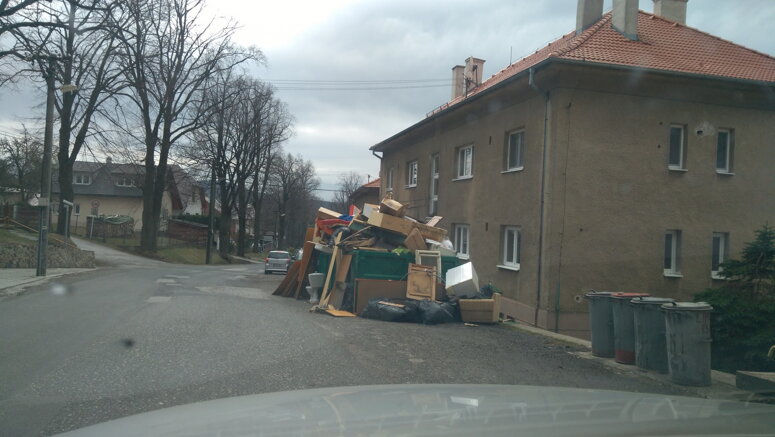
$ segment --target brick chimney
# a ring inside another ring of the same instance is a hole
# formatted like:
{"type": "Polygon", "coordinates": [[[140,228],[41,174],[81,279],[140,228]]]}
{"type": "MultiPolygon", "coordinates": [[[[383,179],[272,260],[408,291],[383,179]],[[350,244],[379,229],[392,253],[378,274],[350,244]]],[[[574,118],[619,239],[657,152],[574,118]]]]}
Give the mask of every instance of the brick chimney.
{"type": "Polygon", "coordinates": [[[685,26],[686,22],[687,0],[654,0],[654,15],[661,17],[668,20],[676,22],[685,26]]]}
{"type": "Polygon", "coordinates": [[[451,99],[454,100],[454,99],[464,95],[465,91],[465,78],[464,73],[465,67],[460,65],[452,67],[452,92],[451,99]]]}
{"type": "Polygon", "coordinates": [[[638,0],[613,0],[612,21],[612,27],[627,38],[633,40],[637,40],[638,0]]]}
{"type": "Polygon", "coordinates": [[[483,66],[486,60],[470,57],[465,60],[465,70],[464,72],[466,80],[466,93],[482,83],[483,73],[483,66]]]}
{"type": "Polygon", "coordinates": [[[577,7],[577,13],[576,34],[580,34],[584,30],[596,22],[602,17],[603,5],[603,0],[578,0],[577,7]]]}

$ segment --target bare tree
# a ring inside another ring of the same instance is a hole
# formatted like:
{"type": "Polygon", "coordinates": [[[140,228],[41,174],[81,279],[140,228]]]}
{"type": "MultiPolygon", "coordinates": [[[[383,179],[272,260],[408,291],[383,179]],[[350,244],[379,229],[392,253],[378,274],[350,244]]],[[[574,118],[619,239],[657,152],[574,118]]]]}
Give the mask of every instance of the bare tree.
{"type": "Polygon", "coordinates": [[[0,152],[7,164],[8,168],[7,179],[11,187],[19,189],[22,202],[27,201],[35,192],[40,183],[40,175],[42,148],[42,141],[38,138],[33,137],[28,131],[26,127],[23,126],[21,135],[12,139],[4,138],[0,139],[0,152]]]}
{"type": "Polygon", "coordinates": [[[122,28],[119,37],[121,41],[122,61],[127,71],[129,90],[125,95],[133,104],[133,111],[117,106],[111,118],[122,131],[144,145],[143,214],[141,236],[141,250],[154,253],[158,247],[156,237],[160,224],[163,195],[167,185],[167,166],[172,147],[201,126],[206,109],[203,98],[208,80],[220,72],[229,70],[248,59],[264,59],[258,50],[238,50],[230,43],[235,27],[230,23],[223,25],[204,18],[204,0],[148,0],[140,2],[125,2],[131,24],[122,28]]]}
{"type": "MultiPolygon", "coordinates": [[[[289,139],[292,134],[293,117],[288,113],[285,104],[274,98],[267,109],[266,114],[260,125],[261,150],[250,190],[254,216],[254,237],[259,238],[262,234],[262,210],[271,175],[274,169],[277,156],[282,157],[282,144],[289,139]]],[[[260,251],[258,245],[254,245],[254,252],[260,251]]]]}
{"type": "MultiPolygon", "coordinates": [[[[37,10],[30,16],[24,13],[19,13],[27,22],[40,21],[63,23],[52,30],[41,26],[25,28],[14,32],[19,45],[27,53],[37,53],[30,58],[34,67],[44,76],[53,65],[54,80],[63,84],[77,85],[79,92],[65,92],[57,96],[55,106],[60,123],[57,152],[58,178],[61,199],[73,202],[73,166],[82,149],[95,128],[95,119],[101,106],[114,97],[120,85],[119,81],[125,74],[116,60],[118,41],[110,26],[123,24],[124,19],[119,9],[111,6],[114,2],[103,0],[91,0],[88,5],[72,0],[61,0],[43,11],[37,10]]],[[[60,201],[57,232],[64,235],[66,223],[63,219],[69,210],[60,201]]]]}
{"type": "Polygon", "coordinates": [[[347,213],[350,202],[350,196],[365,183],[365,177],[357,172],[350,171],[339,176],[339,180],[337,190],[334,195],[333,200],[337,211],[343,213],[347,213]]]}
{"type": "Polygon", "coordinates": [[[277,238],[280,246],[285,247],[287,243],[286,234],[288,224],[306,223],[308,211],[289,208],[293,203],[309,205],[309,200],[313,198],[313,192],[319,185],[319,181],[315,174],[315,169],[311,162],[304,160],[300,155],[294,156],[289,153],[286,155],[277,157],[275,169],[271,177],[274,191],[274,198],[277,208],[278,226],[278,233],[277,238]]]}

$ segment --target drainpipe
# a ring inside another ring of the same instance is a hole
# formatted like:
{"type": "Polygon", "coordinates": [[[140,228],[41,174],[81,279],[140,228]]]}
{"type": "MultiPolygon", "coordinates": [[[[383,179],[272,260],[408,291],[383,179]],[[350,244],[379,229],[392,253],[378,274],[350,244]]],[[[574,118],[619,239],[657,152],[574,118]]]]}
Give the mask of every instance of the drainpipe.
{"type": "Polygon", "coordinates": [[[548,156],[547,147],[547,143],[550,102],[550,96],[549,92],[542,90],[535,84],[534,75],[534,68],[529,68],[529,86],[545,98],[543,133],[542,160],[542,166],[540,183],[541,193],[540,191],[539,242],[538,265],[537,276],[536,301],[534,317],[534,325],[537,326],[540,304],[542,288],[543,257],[544,253],[545,215],[546,180],[547,162],[548,156]]]}

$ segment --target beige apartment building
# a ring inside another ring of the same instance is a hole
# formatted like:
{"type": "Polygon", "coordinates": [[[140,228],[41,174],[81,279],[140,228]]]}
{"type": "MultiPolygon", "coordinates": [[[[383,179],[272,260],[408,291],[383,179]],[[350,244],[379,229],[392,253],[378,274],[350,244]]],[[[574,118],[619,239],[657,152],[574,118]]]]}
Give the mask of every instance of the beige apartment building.
{"type": "Polygon", "coordinates": [[[381,195],[391,192],[416,218],[440,214],[459,255],[473,260],[481,285],[490,282],[503,291],[503,313],[543,328],[584,337],[588,330],[587,305],[582,294],[591,290],[634,291],[686,300],[705,288],[719,285],[718,263],[738,255],[743,246],[765,222],[775,223],[775,59],[684,25],[687,1],[656,0],[654,15],[637,10],[637,0],[615,0],[612,13],[602,14],[602,0],[580,0],[576,30],[482,81],[484,61],[472,57],[453,69],[452,100],[412,126],[371,147],[375,154],[381,152],[381,195]]]}

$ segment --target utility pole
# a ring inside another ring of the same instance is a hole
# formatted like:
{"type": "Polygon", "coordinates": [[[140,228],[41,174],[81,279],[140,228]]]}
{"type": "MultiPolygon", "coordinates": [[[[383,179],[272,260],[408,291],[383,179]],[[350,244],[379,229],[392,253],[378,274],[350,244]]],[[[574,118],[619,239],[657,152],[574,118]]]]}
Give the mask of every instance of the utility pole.
{"type": "Polygon", "coordinates": [[[216,178],[214,160],[211,164],[212,170],[211,170],[210,193],[210,200],[208,206],[209,222],[207,238],[206,259],[206,264],[212,264],[212,248],[214,237],[214,219],[215,187],[216,178]]]}
{"type": "Polygon", "coordinates": [[[46,260],[48,236],[48,230],[50,211],[51,175],[51,164],[52,152],[55,96],[54,81],[53,60],[49,59],[46,77],[47,96],[43,160],[42,166],[41,187],[41,195],[39,199],[38,205],[40,209],[39,214],[39,231],[37,253],[37,259],[36,276],[46,276],[46,260]]]}

